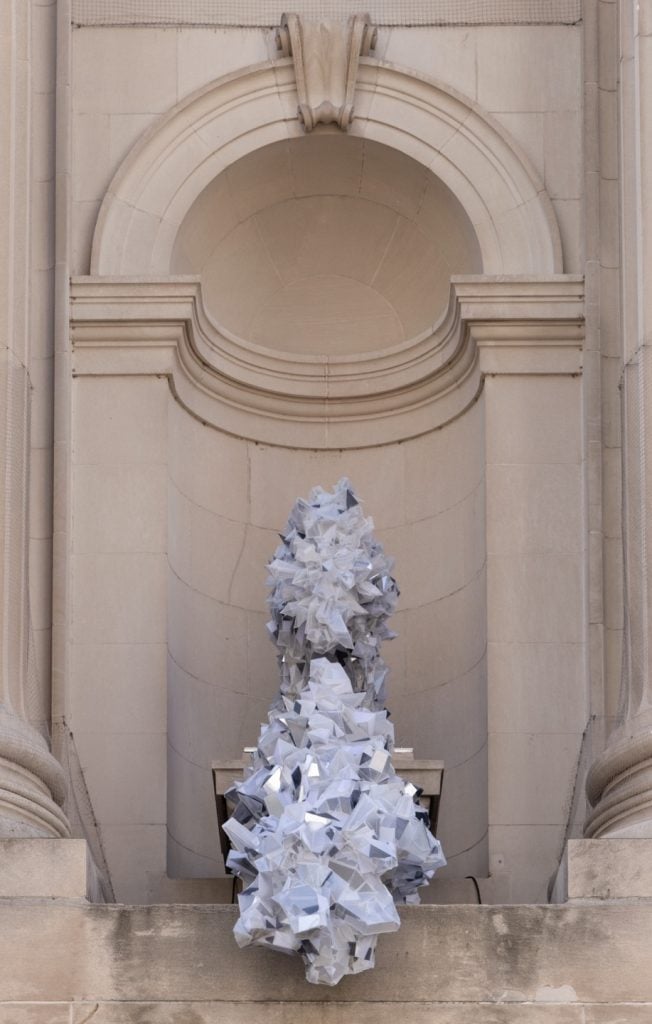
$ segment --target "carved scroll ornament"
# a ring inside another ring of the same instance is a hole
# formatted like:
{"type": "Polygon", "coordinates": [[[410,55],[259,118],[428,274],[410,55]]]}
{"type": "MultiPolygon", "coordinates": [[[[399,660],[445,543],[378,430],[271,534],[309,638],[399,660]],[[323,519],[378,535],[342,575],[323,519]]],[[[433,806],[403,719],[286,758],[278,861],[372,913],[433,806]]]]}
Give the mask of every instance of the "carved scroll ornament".
{"type": "Polygon", "coordinates": [[[283,56],[291,56],[294,62],[298,97],[298,115],[307,133],[319,123],[327,124],[334,123],[343,130],[347,130],[353,119],[354,95],[360,56],[369,56],[376,43],[377,31],[366,14],[354,14],[347,22],[327,20],[306,20],[296,13],[284,14],[276,35],[277,47],[283,56]]]}

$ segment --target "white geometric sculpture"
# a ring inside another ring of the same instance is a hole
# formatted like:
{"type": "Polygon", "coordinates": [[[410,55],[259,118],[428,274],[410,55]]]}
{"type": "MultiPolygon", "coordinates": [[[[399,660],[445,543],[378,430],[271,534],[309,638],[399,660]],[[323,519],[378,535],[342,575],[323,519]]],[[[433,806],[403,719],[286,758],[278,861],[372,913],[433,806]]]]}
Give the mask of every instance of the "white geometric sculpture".
{"type": "Polygon", "coordinates": [[[390,562],[373,535],[373,520],[364,516],[348,480],[342,478],[331,493],[315,487],[307,501],[299,499],[292,510],[283,539],[270,565],[272,621],[267,625],[279,650],[281,688],[260,735],[248,776],[227,794],[237,807],[224,828],[233,846],[226,864],[246,885],[239,897],[240,916],[234,930],[238,945],[262,944],[287,953],[300,952],[307,966],[306,977],[310,982],[334,985],[345,975],[372,968],[378,933],[396,930],[401,924],[394,904],[419,903],[418,891],[445,862],[439,842],[429,833],[427,815],[417,802],[419,790],[396,775],[392,764],[393,730],[383,703],[386,668],[379,653],[380,640],[393,637],[385,624],[399,597],[390,562]]]}

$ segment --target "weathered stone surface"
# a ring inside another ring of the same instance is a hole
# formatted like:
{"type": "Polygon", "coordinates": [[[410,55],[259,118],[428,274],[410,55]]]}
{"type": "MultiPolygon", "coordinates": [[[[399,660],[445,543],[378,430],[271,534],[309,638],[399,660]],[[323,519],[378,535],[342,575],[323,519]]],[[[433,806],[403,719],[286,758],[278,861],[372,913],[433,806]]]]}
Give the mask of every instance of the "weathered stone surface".
{"type": "Polygon", "coordinates": [[[652,1005],[647,1004],[643,1005],[619,1005],[588,1006],[585,1011],[585,1024],[647,1024],[652,1018],[652,1005]]]}
{"type": "Polygon", "coordinates": [[[573,1003],[652,1002],[652,975],[649,970],[652,906],[416,907],[401,910],[402,928],[379,943],[376,972],[345,980],[334,990],[321,990],[305,982],[300,961],[282,960],[263,949],[238,949],[231,933],[238,910],[227,906],[172,906],[138,907],[23,903],[4,905],[0,935],[0,991],[5,999],[21,1002],[53,1000],[232,1002],[347,1002],[428,1003],[435,997],[442,1003],[573,1003]]]}
{"type": "Polygon", "coordinates": [[[590,900],[652,900],[652,839],[619,839],[601,838],[596,840],[570,840],[567,849],[567,891],[569,900],[583,899],[590,900]]]}
{"type": "Polygon", "coordinates": [[[0,899],[23,898],[87,898],[92,880],[87,842],[82,839],[67,839],[30,838],[0,840],[0,899]]]}
{"type": "MultiPolygon", "coordinates": [[[[247,1024],[260,1018],[261,1006],[260,1002],[99,1002],[91,1000],[74,1003],[40,1003],[20,1004],[0,1003],[0,1024],[91,1024],[170,1024],[247,1024]]],[[[421,1003],[404,1003],[401,1007],[401,1021],[406,1024],[476,1024],[479,1020],[484,1024],[648,1024],[652,1010],[652,1004],[620,1004],[502,1003],[448,1004],[429,1001],[421,1003]]],[[[309,1003],[305,1002],[280,1002],[265,1004],[264,1017],[266,1024],[338,1024],[343,1018],[359,1024],[392,1024],[396,1019],[395,1004],[352,1002],[309,1003]]]]}
{"type": "MultiPolygon", "coordinates": [[[[70,1024],[70,1009],[68,1003],[44,1003],[0,1003],[0,1024],[70,1024]]],[[[81,1024],[82,1018],[74,1023],[81,1024]]]]}

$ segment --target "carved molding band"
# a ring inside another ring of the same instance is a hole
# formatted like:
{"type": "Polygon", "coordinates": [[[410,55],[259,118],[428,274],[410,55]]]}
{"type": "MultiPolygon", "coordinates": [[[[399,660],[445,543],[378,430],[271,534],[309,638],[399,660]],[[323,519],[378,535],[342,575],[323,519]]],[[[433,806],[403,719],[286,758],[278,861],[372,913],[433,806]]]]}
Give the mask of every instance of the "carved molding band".
{"type": "Polygon", "coordinates": [[[583,285],[581,277],[557,275],[539,279],[467,277],[453,279],[449,308],[432,333],[426,333],[399,345],[369,353],[336,356],[283,353],[254,345],[220,331],[204,312],[199,279],[185,277],[160,280],[77,278],[72,281],[72,331],[75,375],[167,375],[176,398],[195,416],[225,432],[278,445],[311,448],[340,448],[376,446],[429,432],[461,414],[478,396],[484,373],[579,374],[583,334],[583,285]]]}
{"type": "Polygon", "coordinates": [[[292,57],[294,63],[298,101],[298,116],[306,131],[310,132],[318,123],[333,124],[346,131],[353,120],[354,96],[360,57],[369,55],[376,42],[377,32],[368,15],[356,14],[345,21],[325,20],[313,21],[304,19],[294,13],[284,14],[276,34],[277,47],[283,57],[292,57]]]}

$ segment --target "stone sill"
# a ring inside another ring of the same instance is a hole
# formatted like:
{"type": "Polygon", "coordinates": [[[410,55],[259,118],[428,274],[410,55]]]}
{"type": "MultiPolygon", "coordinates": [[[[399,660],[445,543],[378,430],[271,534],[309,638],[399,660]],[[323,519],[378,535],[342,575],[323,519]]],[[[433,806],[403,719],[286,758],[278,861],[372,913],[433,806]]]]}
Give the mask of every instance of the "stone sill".
{"type": "MultiPolygon", "coordinates": [[[[376,970],[344,979],[334,990],[306,983],[300,960],[255,947],[239,951],[231,933],[238,909],[227,906],[163,906],[135,907],[21,900],[2,905],[0,936],[0,993],[6,1002],[97,1000],[102,1001],[253,1003],[302,1003],[365,1002],[399,1004],[510,1004],[513,1008],[527,1004],[651,1003],[650,940],[652,933],[652,906],[425,906],[401,909],[402,928],[379,939],[376,970]]],[[[585,1020],[552,1015],[544,1020],[585,1020]]],[[[412,1020],[441,1019],[426,1015],[412,1020]]]]}

